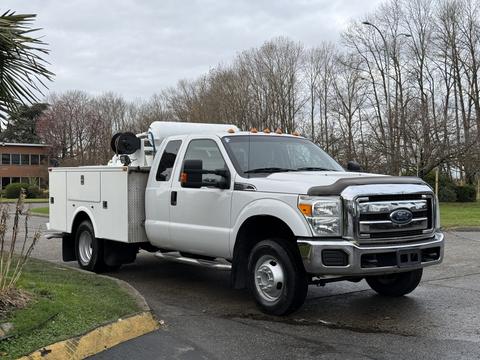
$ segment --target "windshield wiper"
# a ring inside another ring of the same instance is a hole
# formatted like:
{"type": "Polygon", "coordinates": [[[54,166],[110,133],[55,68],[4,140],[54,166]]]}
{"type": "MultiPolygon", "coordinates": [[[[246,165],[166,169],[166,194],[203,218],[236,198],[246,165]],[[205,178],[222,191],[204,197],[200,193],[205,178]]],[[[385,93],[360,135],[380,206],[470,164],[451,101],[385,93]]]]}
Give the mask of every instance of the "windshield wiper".
{"type": "Polygon", "coordinates": [[[243,172],[246,173],[272,173],[283,172],[298,171],[295,169],[284,168],[276,167],[266,167],[264,168],[258,168],[245,171],[243,172]]]}
{"type": "Polygon", "coordinates": [[[338,170],[326,168],[318,167],[301,167],[294,170],[297,171],[338,171],[338,170]]]}

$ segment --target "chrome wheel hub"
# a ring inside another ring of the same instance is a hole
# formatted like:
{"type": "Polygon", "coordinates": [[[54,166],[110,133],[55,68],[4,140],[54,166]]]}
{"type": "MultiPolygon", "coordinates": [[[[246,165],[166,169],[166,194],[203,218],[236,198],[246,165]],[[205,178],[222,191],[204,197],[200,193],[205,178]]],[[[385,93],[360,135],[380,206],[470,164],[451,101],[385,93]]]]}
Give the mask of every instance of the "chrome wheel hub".
{"type": "Polygon", "coordinates": [[[285,285],[284,280],[285,282],[284,270],[276,258],[270,255],[264,255],[257,260],[254,273],[255,279],[256,290],[264,300],[271,302],[277,301],[282,295],[285,285]]]}
{"type": "Polygon", "coordinates": [[[93,250],[92,249],[92,243],[93,243],[91,234],[87,231],[83,231],[80,235],[78,243],[80,261],[82,265],[87,266],[89,263],[91,259],[93,250]]]}

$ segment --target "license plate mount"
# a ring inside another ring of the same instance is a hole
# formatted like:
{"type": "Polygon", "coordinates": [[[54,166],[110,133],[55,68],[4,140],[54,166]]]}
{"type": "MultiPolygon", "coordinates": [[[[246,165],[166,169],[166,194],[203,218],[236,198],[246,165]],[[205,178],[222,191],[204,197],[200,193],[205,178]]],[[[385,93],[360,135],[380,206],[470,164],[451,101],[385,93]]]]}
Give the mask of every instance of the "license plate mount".
{"type": "Polygon", "coordinates": [[[421,264],[421,250],[419,249],[409,249],[405,250],[398,250],[397,253],[397,264],[399,268],[413,267],[414,266],[421,264]]]}

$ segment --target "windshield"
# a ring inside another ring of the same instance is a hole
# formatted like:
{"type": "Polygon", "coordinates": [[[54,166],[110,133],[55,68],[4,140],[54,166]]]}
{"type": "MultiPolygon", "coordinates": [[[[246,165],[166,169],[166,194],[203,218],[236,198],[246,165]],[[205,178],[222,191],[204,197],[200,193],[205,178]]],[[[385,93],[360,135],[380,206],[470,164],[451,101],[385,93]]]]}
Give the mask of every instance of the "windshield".
{"type": "Polygon", "coordinates": [[[241,136],[228,136],[223,138],[223,141],[229,154],[232,159],[237,171],[240,175],[263,174],[267,174],[277,172],[300,171],[343,171],[343,168],[321,149],[316,145],[310,141],[303,138],[298,138],[283,136],[259,135],[243,135],[241,136]]]}

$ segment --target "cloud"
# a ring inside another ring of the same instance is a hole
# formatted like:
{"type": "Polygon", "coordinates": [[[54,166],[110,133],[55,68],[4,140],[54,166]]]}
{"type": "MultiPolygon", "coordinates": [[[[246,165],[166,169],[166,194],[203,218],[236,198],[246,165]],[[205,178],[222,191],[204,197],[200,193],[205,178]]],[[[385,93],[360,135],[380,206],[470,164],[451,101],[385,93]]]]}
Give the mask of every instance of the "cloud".
{"type": "Polygon", "coordinates": [[[23,13],[37,13],[38,17],[35,26],[43,27],[44,40],[50,44],[51,53],[48,59],[56,76],[54,83],[50,84],[50,90],[59,92],[71,89],[83,90],[94,94],[111,91],[131,99],[148,97],[166,87],[175,85],[181,78],[195,78],[221,62],[226,63],[242,50],[259,46],[265,41],[277,36],[286,36],[312,47],[324,41],[337,41],[342,30],[350,19],[362,17],[378,5],[380,0],[366,2],[355,0],[301,0],[297,1],[277,0],[266,1],[258,0],[215,1],[211,0],[182,1],[164,0],[160,1],[150,0],[137,1],[131,0],[100,1],[96,0],[32,0],[25,2],[2,0],[3,8],[23,13]]]}

